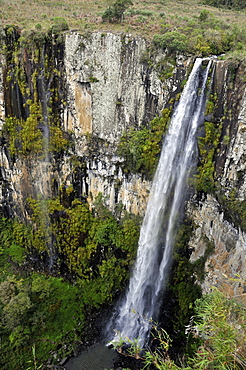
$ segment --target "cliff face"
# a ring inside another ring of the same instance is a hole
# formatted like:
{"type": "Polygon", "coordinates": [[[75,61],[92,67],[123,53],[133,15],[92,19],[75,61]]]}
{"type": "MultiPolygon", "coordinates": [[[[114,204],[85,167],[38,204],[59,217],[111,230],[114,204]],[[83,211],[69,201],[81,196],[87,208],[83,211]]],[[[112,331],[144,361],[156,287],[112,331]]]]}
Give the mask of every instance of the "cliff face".
{"type": "MultiPolygon", "coordinates": [[[[143,214],[146,205],[147,195],[150,185],[149,181],[143,180],[140,175],[124,174],[121,168],[121,159],[116,156],[115,150],[122,131],[130,127],[138,127],[159,115],[175,91],[180,90],[180,84],[186,73],[183,61],[179,60],[170,79],[166,81],[165,88],[158,77],[156,69],[141,60],[146,49],[146,43],[144,39],[121,35],[95,33],[85,36],[76,33],[66,34],[65,42],[64,59],[53,51],[52,58],[53,67],[63,79],[58,89],[63,89],[61,102],[58,111],[61,126],[72,138],[73,145],[66,153],[59,156],[59,160],[50,155],[44,159],[32,156],[27,159],[17,157],[10,159],[4,142],[1,148],[1,167],[5,172],[2,177],[2,203],[7,202],[10,206],[7,212],[25,215],[25,200],[28,194],[35,197],[39,194],[46,196],[56,195],[61,186],[75,186],[78,196],[87,196],[89,202],[101,191],[108,200],[109,208],[114,209],[115,203],[121,202],[130,212],[143,214]]],[[[12,75],[17,61],[9,63],[4,58],[1,67],[2,117],[4,121],[4,112],[12,113],[12,107],[19,98],[19,106],[25,99],[21,91],[13,97],[5,87],[5,100],[3,96],[4,75],[12,75]]],[[[36,71],[38,81],[43,79],[42,69],[38,70],[31,54],[20,48],[18,58],[24,66],[26,80],[35,95],[35,89],[31,75],[36,71]]],[[[39,99],[44,102],[42,95],[53,95],[47,89],[52,87],[55,76],[44,77],[45,93],[38,88],[39,99]]],[[[47,106],[43,111],[54,107],[47,106]]],[[[17,84],[14,80],[11,88],[17,84]]],[[[157,54],[157,59],[164,56],[157,54]]],[[[38,61],[42,64],[40,55],[38,61]]]]}
{"type": "Polygon", "coordinates": [[[195,207],[191,210],[191,217],[196,225],[196,229],[194,234],[190,241],[190,245],[193,250],[191,257],[192,263],[205,255],[208,245],[207,240],[212,242],[214,246],[213,252],[208,256],[205,266],[205,279],[202,286],[204,292],[209,292],[212,287],[216,286],[227,292],[228,296],[240,295],[245,292],[242,282],[246,277],[245,267],[246,257],[245,248],[246,250],[246,234],[239,228],[234,227],[234,225],[227,221],[219,203],[212,196],[208,196],[195,207]],[[236,280],[232,282],[233,277],[236,280]]]}
{"type": "Polygon", "coordinates": [[[3,79],[3,73],[2,66],[4,63],[4,59],[1,55],[0,60],[0,127],[2,127],[5,116],[4,101],[4,96],[3,79]]]}
{"type": "MultiPolygon", "coordinates": [[[[128,211],[143,215],[150,185],[149,181],[144,180],[138,175],[126,175],[122,172],[120,159],[115,154],[116,146],[123,131],[133,127],[139,127],[149,122],[155,117],[160,115],[162,110],[176,91],[180,91],[180,85],[186,73],[185,65],[189,61],[178,60],[172,75],[166,82],[165,87],[160,80],[154,64],[150,66],[144,61],[147,45],[145,40],[141,38],[134,38],[129,35],[95,33],[86,37],[77,33],[67,34],[65,46],[65,64],[67,88],[68,93],[64,121],[64,129],[73,131],[75,140],[75,153],[81,157],[86,156],[87,160],[86,182],[89,192],[94,197],[101,191],[109,200],[109,208],[114,209],[115,203],[121,202],[128,211]],[[103,140],[104,145],[97,150],[92,162],[88,154],[88,148],[85,144],[85,137],[89,134],[103,140]]],[[[156,64],[164,55],[158,53],[155,57],[156,64]]]]}
{"type": "MultiPolygon", "coordinates": [[[[79,137],[87,133],[92,133],[98,137],[112,143],[117,142],[122,132],[132,126],[137,127],[148,122],[160,113],[170,97],[170,93],[177,89],[185,73],[184,66],[181,59],[177,64],[177,68],[165,89],[154,66],[150,67],[144,58],[147,46],[145,40],[141,38],[134,38],[129,35],[95,33],[86,37],[77,33],[67,34],[65,46],[66,53],[65,60],[66,75],[68,92],[67,115],[65,122],[65,127],[72,129],[76,136],[76,145],[78,145],[79,137]]],[[[155,56],[155,63],[165,56],[160,54],[155,56]]]]}
{"type": "MultiPolygon", "coordinates": [[[[35,58],[25,48],[21,48],[10,61],[8,53],[1,57],[0,72],[0,125],[4,123],[8,114],[24,119],[31,113],[11,108],[11,104],[26,106],[29,98],[35,99],[35,93],[41,103],[44,120],[39,123],[45,138],[46,117],[49,111],[55,111],[52,119],[60,121],[59,125],[72,143],[66,150],[40,156],[35,154],[23,156],[10,153],[9,145],[3,132],[1,140],[0,171],[2,214],[28,217],[26,202],[27,197],[49,197],[59,195],[60,189],[72,185],[77,197],[86,197],[91,207],[96,195],[102,193],[107,200],[109,208],[114,210],[116,204],[121,203],[126,210],[143,216],[151,183],[139,175],[125,172],[116,150],[122,132],[132,127],[139,127],[147,123],[161,112],[181,90],[182,82],[187,76],[192,60],[181,57],[177,58],[174,65],[170,64],[166,55],[157,51],[152,55],[145,40],[127,35],[107,33],[95,33],[84,35],[75,32],[65,35],[65,44],[60,49],[52,44],[40,47],[40,51],[35,58]],[[28,93],[23,91],[18,80],[14,80],[16,66],[22,67],[25,72],[25,82],[28,86],[28,93]],[[53,75],[50,71],[44,78],[45,62],[47,54],[52,62],[53,75]],[[160,79],[160,64],[164,64],[166,69],[171,67],[171,73],[160,79]],[[35,71],[39,83],[35,84],[32,78],[35,71]]],[[[238,273],[246,279],[245,261],[246,235],[239,225],[229,215],[228,207],[220,202],[221,194],[228,196],[233,192],[235,201],[243,201],[245,197],[246,178],[245,167],[246,137],[246,98],[245,81],[243,77],[245,70],[242,65],[216,61],[211,93],[215,102],[212,111],[208,113],[206,119],[221,125],[221,135],[214,161],[216,183],[220,189],[220,195],[197,195],[189,202],[188,213],[197,227],[189,245],[193,248],[192,260],[199,258],[206,252],[207,244],[205,238],[214,244],[214,249],[207,259],[206,266],[207,275],[203,284],[204,290],[210,290],[210,284],[233,286],[225,276],[234,277],[238,273]]],[[[234,294],[240,294],[244,291],[239,282],[235,282],[234,294]]]]}
{"type": "Polygon", "coordinates": [[[246,241],[245,226],[244,222],[245,186],[246,177],[245,168],[246,138],[245,91],[244,67],[237,63],[233,66],[229,63],[217,61],[211,94],[216,94],[217,98],[213,114],[209,119],[213,121],[219,121],[223,123],[219,147],[214,162],[215,170],[216,188],[212,195],[203,195],[199,201],[196,197],[189,203],[188,211],[196,226],[195,233],[191,239],[190,245],[193,250],[190,260],[194,261],[205,255],[208,246],[206,239],[213,243],[214,249],[207,259],[205,266],[205,279],[202,285],[204,291],[209,292],[212,286],[217,286],[228,292],[229,296],[239,295],[243,298],[244,288],[242,281],[246,279],[245,261],[246,241]]]}

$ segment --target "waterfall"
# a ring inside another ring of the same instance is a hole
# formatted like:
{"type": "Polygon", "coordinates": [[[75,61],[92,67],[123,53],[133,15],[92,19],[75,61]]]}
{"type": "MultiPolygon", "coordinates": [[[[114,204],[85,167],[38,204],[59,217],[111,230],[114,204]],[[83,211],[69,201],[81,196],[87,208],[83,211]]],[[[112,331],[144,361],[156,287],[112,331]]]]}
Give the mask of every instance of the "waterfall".
{"type": "Polygon", "coordinates": [[[144,346],[147,342],[151,326],[151,320],[157,319],[160,303],[160,296],[164,288],[168,273],[178,221],[182,214],[186,197],[187,181],[190,173],[195,164],[196,151],[196,135],[198,127],[203,123],[206,97],[206,84],[211,61],[198,58],[195,63],[171,120],[168,132],[165,137],[158,167],[155,174],[145,215],[141,228],[137,255],[134,269],[125,298],[118,306],[115,314],[108,327],[108,332],[116,336],[110,341],[129,340],[138,339],[139,346],[144,346]]]}
{"type": "MultiPolygon", "coordinates": [[[[40,124],[39,128],[41,129],[43,136],[43,164],[48,171],[51,164],[50,159],[50,153],[49,148],[50,144],[49,109],[49,100],[51,96],[51,84],[53,80],[53,75],[47,78],[45,75],[45,46],[43,46],[42,51],[40,58],[40,66],[41,68],[37,79],[37,83],[38,91],[42,108],[42,112],[43,120],[40,124]]],[[[49,265],[49,271],[53,271],[52,270],[57,258],[55,253],[54,246],[53,236],[50,229],[50,219],[48,207],[47,202],[47,196],[45,195],[45,189],[41,189],[44,193],[40,193],[41,203],[41,208],[40,221],[43,222],[43,226],[45,234],[45,242],[49,260],[48,267],[49,265]]]]}

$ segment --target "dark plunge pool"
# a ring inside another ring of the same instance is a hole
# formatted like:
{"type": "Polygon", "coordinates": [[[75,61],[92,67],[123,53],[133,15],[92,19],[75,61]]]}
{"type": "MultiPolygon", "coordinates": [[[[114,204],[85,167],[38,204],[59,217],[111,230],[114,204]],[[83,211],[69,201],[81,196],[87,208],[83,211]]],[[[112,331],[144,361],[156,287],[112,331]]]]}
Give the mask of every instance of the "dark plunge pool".
{"type": "Polygon", "coordinates": [[[87,350],[82,352],[79,356],[69,360],[65,366],[65,370],[103,370],[107,369],[108,370],[113,369],[114,362],[117,358],[117,353],[113,350],[109,348],[104,344],[98,343],[91,347],[87,350]]]}

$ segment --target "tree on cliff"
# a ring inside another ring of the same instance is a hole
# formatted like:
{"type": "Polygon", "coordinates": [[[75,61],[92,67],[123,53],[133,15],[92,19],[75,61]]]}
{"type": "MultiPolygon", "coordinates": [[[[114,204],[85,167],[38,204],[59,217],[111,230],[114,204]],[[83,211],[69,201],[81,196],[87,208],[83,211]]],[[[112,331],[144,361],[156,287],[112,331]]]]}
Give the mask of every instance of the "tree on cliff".
{"type": "Polygon", "coordinates": [[[108,7],[108,9],[103,13],[102,18],[103,22],[104,22],[108,21],[112,23],[115,22],[120,22],[123,18],[124,13],[128,7],[129,8],[133,4],[131,0],[116,0],[113,4],[112,6],[108,7]]]}

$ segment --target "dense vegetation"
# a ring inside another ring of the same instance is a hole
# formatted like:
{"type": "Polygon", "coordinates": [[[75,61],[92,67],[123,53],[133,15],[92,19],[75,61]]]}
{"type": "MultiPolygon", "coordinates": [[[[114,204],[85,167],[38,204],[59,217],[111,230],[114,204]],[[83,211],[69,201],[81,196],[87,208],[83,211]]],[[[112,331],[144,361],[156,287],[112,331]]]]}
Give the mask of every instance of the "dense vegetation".
{"type": "Polygon", "coordinates": [[[217,7],[223,7],[231,9],[231,8],[240,9],[244,9],[246,6],[246,1],[244,0],[204,0],[204,4],[211,5],[217,7]]]}
{"type": "MultiPolygon", "coordinates": [[[[132,343],[133,349],[124,355],[136,356],[138,358],[142,358],[145,363],[145,368],[150,369],[169,370],[177,370],[181,369],[188,370],[196,369],[201,370],[209,369],[232,370],[241,370],[245,369],[246,363],[246,346],[245,341],[246,323],[246,312],[244,307],[236,301],[226,298],[219,290],[215,290],[210,294],[205,296],[195,302],[195,315],[186,327],[187,345],[192,341],[192,337],[196,339],[196,346],[192,347],[196,350],[192,357],[189,356],[181,358],[175,362],[170,359],[169,352],[172,341],[167,333],[153,324],[154,336],[153,341],[156,345],[155,349],[141,353],[141,349],[137,345],[137,343],[132,343]]],[[[118,343],[114,345],[120,352],[122,343],[118,343]]]]}
{"type": "Polygon", "coordinates": [[[47,201],[29,199],[31,222],[27,224],[21,223],[17,220],[1,219],[1,236],[0,295],[1,369],[26,369],[27,362],[31,357],[32,346],[35,346],[36,355],[39,362],[44,362],[51,357],[51,362],[55,361],[54,355],[61,359],[71,352],[76,342],[81,343],[81,337],[86,341],[99,333],[87,329],[91,318],[95,315],[96,309],[107,303],[111,302],[117,291],[121,291],[124,286],[128,276],[129,266],[134,257],[138,240],[139,226],[139,221],[132,216],[125,214],[121,221],[117,221],[104,205],[100,196],[95,203],[95,208],[93,212],[89,210],[87,205],[76,199],[66,205],[57,199],[51,199],[47,201]]]}
{"type": "Polygon", "coordinates": [[[103,13],[102,18],[103,21],[116,22],[114,21],[118,22],[122,21],[125,12],[132,4],[133,6],[133,2],[130,0],[118,0],[114,3],[103,13]]]}
{"type": "Polygon", "coordinates": [[[139,173],[143,174],[148,178],[152,179],[158,163],[158,156],[160,152],[163,135],[168,126],[171,110],[166,108],[162,112],[162,117],[157,117],[146,126],[144,126],[138,130],[132,129],[122,134],[118,148],[118,154],[124,158],[124,171],[132,173],[139,173]]]}
{"type": "Polygon", "coordinates": [[[7,72],[5,78],[6,119],[1,132],[1,136],[7,138],[9,151],[12,157],[42,156],[46,156],[49,151],[57,154],[67,149],[71,143],[70,138],[61,130],[61,112],[63,111],[65,102],[65,93],[63,87],[63,73],[62,66],[58,66],[55,60],[60,59],[63,52],[63,47],[64,40],[57,35],[66,27],[66,23],[61,17],[56,17],[55,26],[45,34],[40,34],[38,31],[20,35],[19,30],[13,26],[8,26],[5,28],[6,42],[2,41],[2,51],[6,58],[6,68],[7,72]],[[28,53],[28,58],[23,58],[23,53],[28,53]],[[55,38],[56,42],[56,47],[51,46],[55,38]],[[32,69],[30,69],[30,63],[32,63],[32,69]],[[40,53],[40,48],[43,49],[40,53]]]}

